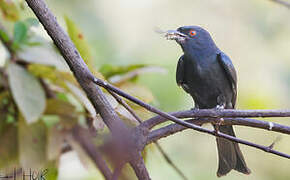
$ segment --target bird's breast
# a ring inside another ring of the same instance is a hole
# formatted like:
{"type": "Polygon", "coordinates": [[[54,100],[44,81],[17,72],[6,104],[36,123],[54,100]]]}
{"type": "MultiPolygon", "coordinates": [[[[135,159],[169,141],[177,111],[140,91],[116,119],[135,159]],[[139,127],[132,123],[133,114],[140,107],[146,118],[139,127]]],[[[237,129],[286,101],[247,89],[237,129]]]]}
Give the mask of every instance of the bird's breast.
{"type": "Polygon", "coordinates": [[[204,106],[208,105],[208,107],[214,107],[217,103],[217,97],[226,95],[230,89],[228,81],[223,70],[219,64],[215,57],[210,57],[210,56],[204,59],[193,59],[193,58],[185,60],[185,80],[189,90],[188,90],[191,95],[196,102],[201,106],[205,104],[204,106]]]}

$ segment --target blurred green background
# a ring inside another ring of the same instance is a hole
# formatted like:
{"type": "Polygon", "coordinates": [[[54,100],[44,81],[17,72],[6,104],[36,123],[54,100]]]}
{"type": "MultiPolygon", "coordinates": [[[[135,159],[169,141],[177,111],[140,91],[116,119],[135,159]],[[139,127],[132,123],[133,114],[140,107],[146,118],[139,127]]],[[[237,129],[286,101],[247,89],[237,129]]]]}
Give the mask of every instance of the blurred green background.
{"type": "MultiPolygon", "coordinates": [[[[173,29],[185,25],[200,25],[209,31],[219,48],[231,57],[238,74],[238,109],[290,109],[290,10],[268,0],[184,0],[180,1],[160,0],[123,0],[119,1],[109,0],[46,0],[49,6],[58,18],[59,22],[65,27],[64,15],[69,16],[83,31],[91,47],[96,66],[100,67],[104,64],[110,64],[125,65],[139,63],[161,66],[168,70],[168,74],[148,74],[139,78],[138,82],[150,88],[155,98],[154,105],[165,111],[171,111],[184,110],[193,107],[192,98],[175,84],[175,70],[178,58],[182,55],[181,49],[174,41],[167,41],[153,30],[158,27],[164,30],[173,29]]],[[[217,161],[215,138],[194,131],[188,130],[161,140],[160,143],[173,160],[182,170],[189,179],[202,180],[216,179],[217,161]]],[[[256,179],[271,180],[285,180],[290,179],[290,161],[283,158],[241,145],[242,150],[252,174],[248,176],[243,175],[233,171],[222,179],[228,180],[256,179]]],[[[280,135],[282,139],[275,145],[275,149],[290,154],[290,137],[276,133],[244,127],[235,127],[237,137],[268,146],[280,135]]],[[[74,152],[63,154],[60,163],[59,179],[93,179],[99,172],[89,171],[81,164],[74,152]]],[[[147,166],[152,179],[176,180],[180,178],[164,160],[154,148],[148,155],[147,166]]],[[[290,125],[290,118],[270,118],[266,120],[290,125]]],[[[48,38],[41,26],[36,31],[48,38]]],[[[4,57],[2,44],[0,46],[0,58],[4,57]]],[[[26,16],[33,16],[32,12],[26,16]]],[[[211,128],[208,124],[206,127],[211,128]]]]}

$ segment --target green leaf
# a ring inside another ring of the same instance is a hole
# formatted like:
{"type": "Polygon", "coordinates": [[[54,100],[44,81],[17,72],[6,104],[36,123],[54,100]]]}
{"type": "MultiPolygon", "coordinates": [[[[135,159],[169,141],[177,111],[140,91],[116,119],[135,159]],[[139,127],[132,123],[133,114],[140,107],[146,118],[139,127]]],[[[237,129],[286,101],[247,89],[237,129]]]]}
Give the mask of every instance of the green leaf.
{"type": "Polygon", "coordinates": [[[136,69],[141,68],[147,66],[143,64],[139,64],[124,66],[119,66],[108,64],[104,64],[99,70],[105,77],[106,78],[110,78],[111,76],[123,74],[136,69]]]}
{"type": "Polygon", "coordinates": [[[44,42],[43,45],[39,46],[35,46],[29,47],[23,46],[21,51],[17,51],[17,56],[25,61],[29,63],[33,63],[47,65],[56,67],[59,70],[69,70],[69,69],[65,61],[61,55],[56,51],[54,45],[48,42],[44,42]]]}
{"type": "Polygon", "coordinates": [[[8,42],[10,40],[8,34],[4,31],[1,29],[0,30],[0,34],[1,38],[5,41],[3,42],[8,42]]]}
{"type": "Polygon", "coordinates": [[[43,115],[41,118],[44,123],[45,123],[46,127],[50,128],[57,124],[60,120],[59,116],[55,115],[43,115]]]}
{"type": "Polygon", "coordinates": [[[13,1],[4,0],[0,0],[0,9],[2,12],[3,16],[6,20],[13,21],[17,21],[19,18],[19,12],[17,8],[17,7],[13,1]]]}
{"type": "Polygon", "coordinates": [[[87,97],[85,93],[80,88],[69,82],[65,82],[67,86],[72,93],[80,102],[81,103],[83,104],[88,111],[92,117],[96,116],[96,112],[91,102],[90,101],[87,97]]]}
{"type": "Polygon", "coordinates": [[[32,123],[38,120],[43,113],[45,109],[46,102],[45,93],[42,86],[41,85],[37,79],[33,76],[25,69],[17,64],[11,63],[8,67],[8,76],[10,89],[11,89],[14,100],[22,113],[27,123],[32,123]]]}
{"type": "Polygon", "coordinates": [[[74,76],[69,72],[62,72],[57,70],[54,66],[50,66],[38,64],[29,64],[27,68],[30,73],[37,77],[47,79],[54,84],[63,88],[66,88],[66,85],[64,81],[65,80],[76,83],[74,76]]]}
{"type": "Polygon", "coordinates": [[[22,116],[20,116],[18,122],[18,134],[19,154],[19,158],[21,167],[28,167],[32,169],[40,169],[44,166],[47,159],[46,156],[46,147],[47,141],[46,134],[47,136],[46,128],[43,122],[41,121],[28,125],[25,121],[22,116]]]}
{"type": "Polygon", "coordinates": [[[57,180],[58,178],[58,165],[59,161],[55,160],[53,161],[48,161],[45,166],[43,170],[44,171],[46,171],[47,172],[42,180],[57,180]]]}
{"type": "Polygon", "coordinates": [[[7,123],[14,123],[16,121],[14,117],[15,116],[13,116],[10,114],[8,114],[6,120],[7,123]]]}
{"type": "Polygon", "coordinates": [[[72,128],[77,122],[79,117],[78,111],[77,113],[76,110],[75,106],[71,105],[69,102],[58,99],[48,99],[47,102],[45,113],[45,115],[58,115],[60,119],[60,122],[63,127],[67,129],[68,129],[72,128]]]}
{"type": "Polygon", "coordinates": [[[69,17],[65,16],[64,18],[66,23],[67,29],[69,35],[85,62],[88,66],[91,71],[94,72],[94,69],[92,61],[92,57],[89,46],[86,40],[85,39],[83,34],[80,29],[69,17]]]}
{"type": "Polygon", "coordinates": [[[16,22],[14,26],[13,39],[13,46],[14,46],[18,47],[20,44],[25,42],[27,38],[27,35],[28,29],[25,23],[20,21],[16,22]]]}
{"type": "Polygon", "coordinates": [[[28,18],[24,20],[24,22],[29,29],[31,26],[38,26],[39,24],[39,23],[38,19],[34,18],[28,18]]]}
{"type": "Polygon", "coordinates": [[[143,74],[150,73],[156,73],[165,74],[167,73],[166,69],[160,67],[154,66],[144,66],[146,67],[142,67],[131,70],[128,72],[124,74],[120,75],[115,75],[109,78],[109,81],[114,84],[117,85],[130,81],[134,80],[139,76],[143,74]]]}

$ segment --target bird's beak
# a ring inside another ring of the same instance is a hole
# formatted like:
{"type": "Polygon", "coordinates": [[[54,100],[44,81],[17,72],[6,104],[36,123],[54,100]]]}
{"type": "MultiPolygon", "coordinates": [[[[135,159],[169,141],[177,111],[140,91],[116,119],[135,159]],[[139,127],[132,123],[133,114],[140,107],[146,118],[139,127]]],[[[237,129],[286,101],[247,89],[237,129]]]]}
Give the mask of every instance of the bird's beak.
{"type": "Polygon", "coordinates": [[[166,30],[165,37],[167,40],[175,40],[180,43],[181,42],[185,40],[187,36],[187,35],[180,32],[176,30],[168,30],[167,32],[166,30]]]}

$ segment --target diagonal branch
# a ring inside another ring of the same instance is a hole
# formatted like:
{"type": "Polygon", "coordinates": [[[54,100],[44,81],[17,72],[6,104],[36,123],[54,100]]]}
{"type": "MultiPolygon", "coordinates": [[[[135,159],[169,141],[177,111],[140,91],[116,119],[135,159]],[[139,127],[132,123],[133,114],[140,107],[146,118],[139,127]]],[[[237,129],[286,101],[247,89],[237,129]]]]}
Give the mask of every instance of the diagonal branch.
{"type": "MultiPolygon", "coordinates": [[[[270,127],[273,129],[269,129],[269,123],[271,124],[272,122],[263,121],[259,121],[254,119],[238,118],[224,118],[223,123],[225,125],[234,125],[249,126],[251,127],[264,129],[287,134],[290,134],[288,129],[285,130],[285,126],[280,125],[275,123],[272,124],[274,125],[270,127]]],[[[170,124],[170,125],[154,130],[149,134],[147,139],[147,143],[150,143],[160,139],[184,130],[189,128],[176,124],[170,124]]],[[[195,119],[187,120],[185,121],[199,125],[201,125],[207,123],[215,123],[217,119],[213,118],[201,118],[199,119],[195,119]]]]}
{"type": "MultiPolygon", "coordinates": [[[[136,98],[124,92],[118,88],[113,86],[110,84],[94,77],[90,77],[95,83],[103,87],[108,90],[112,91],[145,108],[150,111],[155,113],[161,116],[166,119],[170,120],[178,124],[188,128],[193,129],[197,131],[209,134],[213,136],[220,137],[238,143],[250,146],[282,157],[290,158],[290,155],[274,150],[269,147],[256,144],[222,133],[218,132],[201,127],[195,124],[192,124],[186,121],[183,121],[168,113],[162,111],[136,98]]],[[[210,110],[200,110],[192,111],[196,116],[203,117],[210,117],[214,118],[223,117],[277,117],[275,116],[282,117],[290,117],[290,111],[286,110],[233,110],[235,109],[229,110],[214,110],[208,109],[210,110]],[[237,114],[234,113],[237,112],[237,114]]],[[[270,131],[272,128],[270,122],[270,131]]],[[[142,124],[139,126],[142,126],[143,122],[142,124]]]]}
{"type": "MultiPolygon", "coordinates": [[[[48,8],[44,1],[45,0],[26,0],[27,3],[39,20],[60,51],[65,60],[76,78],[78,82],[83,89],[96,110],[101,116],[105,123],[111,131],[115,138],[121,141],[126,141],[129,136],[129,131],[125,124],[118,116],[108,101],[105,97],[101,89],[93,83],[89,78],[94,76],[92,74],[83,60],[78,51],[68,36],[57,22],[55,17],[48,8]]],[[[135,160],[130,165],[137,167],[145,167],[142,157],[131,157],[135,160]]],[[[150,179],[149,175],[146,168],[139,171],[134,169],[137,176],[143,176],[137,173],[143,173],[148,175],[144,180],[150,179]]]]}
{"type": "Polygon", "coordinates": [[[269,0],[271,1],[281,5],[289,9],[290,9],[290,2],[288,2],[284,0],[269,0]]]}
{"type": "Polygon", "coordinates": [[[92,74],[83,60],[78,51],[68,36],[57,22],[55,17],[48,8],[43,0],[25,0],[29,6],[33,11],[41,23],[60,51],[65,60],[74,74],[76,78],[80,85],[84,90],[97,111],[100,113],[103,119],[106,124],[112,131],[114,134],[114,131],[119,131],[119,127],[125,129],[125,126],[119,118],[103,94],[100,88],[94,85],[94,84],[87,80],[87,77],[91,76],[92,74]]]}
{"type": "MultiPolygon", "coordinates": [[[[226,135],[228,134],[223,134],[214,130],[210,130],[206,129],[210,132],[207,134],[210,134],[227,139],[234,142],[242,144],[259,149],[268,153],[270,153],[283,157],[290,159],[290,155],[274,150],[273,150],[271,146],[265,146],[257,144],[244,140],[232,136],[226,135]]],[[[148,144],[160,139],[176,133],[181,131],[187,129],[187,128],[178,124],[172,124],[156,130],[153,130],[149,135],[147,141],[148,144]]],[[[195,123],[198,125],[200,125],[200,121],[199,123],[194,120],[185,121],[188,123],[195,123]]]]}

